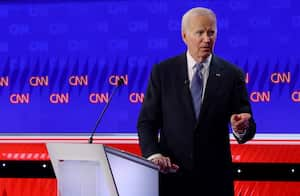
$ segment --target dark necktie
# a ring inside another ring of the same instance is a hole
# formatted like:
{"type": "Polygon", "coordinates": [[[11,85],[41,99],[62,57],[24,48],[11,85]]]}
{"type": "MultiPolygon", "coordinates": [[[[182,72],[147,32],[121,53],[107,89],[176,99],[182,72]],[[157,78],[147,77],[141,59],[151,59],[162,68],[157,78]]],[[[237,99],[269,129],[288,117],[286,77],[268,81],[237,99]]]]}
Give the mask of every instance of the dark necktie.
{"type": "Polygon", "coordinates": [[[201,108],[202,101],[203,83],[203,76],[202,74],[203,64],[196,64],[196,71],[193,76],[191,83],[191,93],[193,100],[194,109],[196,117],[196,119],[198,119],[201,108]]]}

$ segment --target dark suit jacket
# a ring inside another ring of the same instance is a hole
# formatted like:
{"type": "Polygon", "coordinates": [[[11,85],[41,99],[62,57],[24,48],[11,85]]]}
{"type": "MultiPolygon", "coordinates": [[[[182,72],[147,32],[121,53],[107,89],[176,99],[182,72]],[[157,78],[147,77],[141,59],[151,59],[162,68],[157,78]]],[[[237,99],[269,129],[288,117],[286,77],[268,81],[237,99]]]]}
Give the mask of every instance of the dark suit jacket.
{"type": "MultiPolygon", "coordinates": [[[[199,172],[204,179],[217,179],[221,184],[224,180],[232,182],[231,157],[229,135],[229,130],[230,116],[235,113],[247,112],[252,114],[245,84],[243,71],[213,54],[208,79],[199,118],[197,120],[194,113],[193,104],[188,81],[186,52],[182,55],[169,59],[154,66],[152,70],[147,90],[139,117],[137,127],[138,129],[139,141],[143,156],[147,157],[155,153],[160,153],[171,158],[171,161],[179,165],[182,171],[199,172]],[[158,141],[157,136],[160,131],[160,138],[158,141]]],[[[251,119],[250,127],[246,134],[242,139],[238,139],[238,143],[243,143],[250,139],[254,136],[256,130],[254,120],[251,119]]]]}

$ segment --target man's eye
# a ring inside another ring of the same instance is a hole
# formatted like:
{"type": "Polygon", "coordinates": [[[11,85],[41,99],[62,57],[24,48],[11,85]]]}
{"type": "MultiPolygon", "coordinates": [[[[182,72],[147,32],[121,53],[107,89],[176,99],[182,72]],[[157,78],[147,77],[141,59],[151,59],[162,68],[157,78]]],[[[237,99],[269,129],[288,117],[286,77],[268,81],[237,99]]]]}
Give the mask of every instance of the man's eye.
{"type": "Polygon", "coordinates": [[[213,36],[215,33],[215,31],[208,31],[208,36],[213,36]]]}
{"type": "Polygon", "coordinates": [[[197,33],[196,31],[197,35],[201,35],[205,32],[203,31],[197,31],[197,33]]]}

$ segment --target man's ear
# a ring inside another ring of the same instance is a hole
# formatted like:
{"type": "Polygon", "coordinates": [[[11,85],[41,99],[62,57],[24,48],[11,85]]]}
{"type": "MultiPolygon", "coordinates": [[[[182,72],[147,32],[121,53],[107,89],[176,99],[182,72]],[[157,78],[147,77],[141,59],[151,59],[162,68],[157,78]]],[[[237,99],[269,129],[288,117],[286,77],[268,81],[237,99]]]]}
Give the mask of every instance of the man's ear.
{"type": "Polygon", "coordinates": [[[187,45],[187,39],[186,41],[187,36],[186,32],[182,31],[182,34],[181,32],[183,42],[187,45]]]}

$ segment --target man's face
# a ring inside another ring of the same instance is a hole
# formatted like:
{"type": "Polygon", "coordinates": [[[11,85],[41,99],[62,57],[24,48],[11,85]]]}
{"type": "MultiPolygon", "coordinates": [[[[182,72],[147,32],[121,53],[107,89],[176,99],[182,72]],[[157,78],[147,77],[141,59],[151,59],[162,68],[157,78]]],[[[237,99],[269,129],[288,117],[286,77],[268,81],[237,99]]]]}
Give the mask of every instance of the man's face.
{"type": "Polygon", "coordinates": [[[187,22],[187,24],[186,28],[182,33],[182,37],[192,57],[198,62],[202,62],[212,53],[216,38],[216,23],[214,17],[210,15],[192,15],[187,22]]]}

